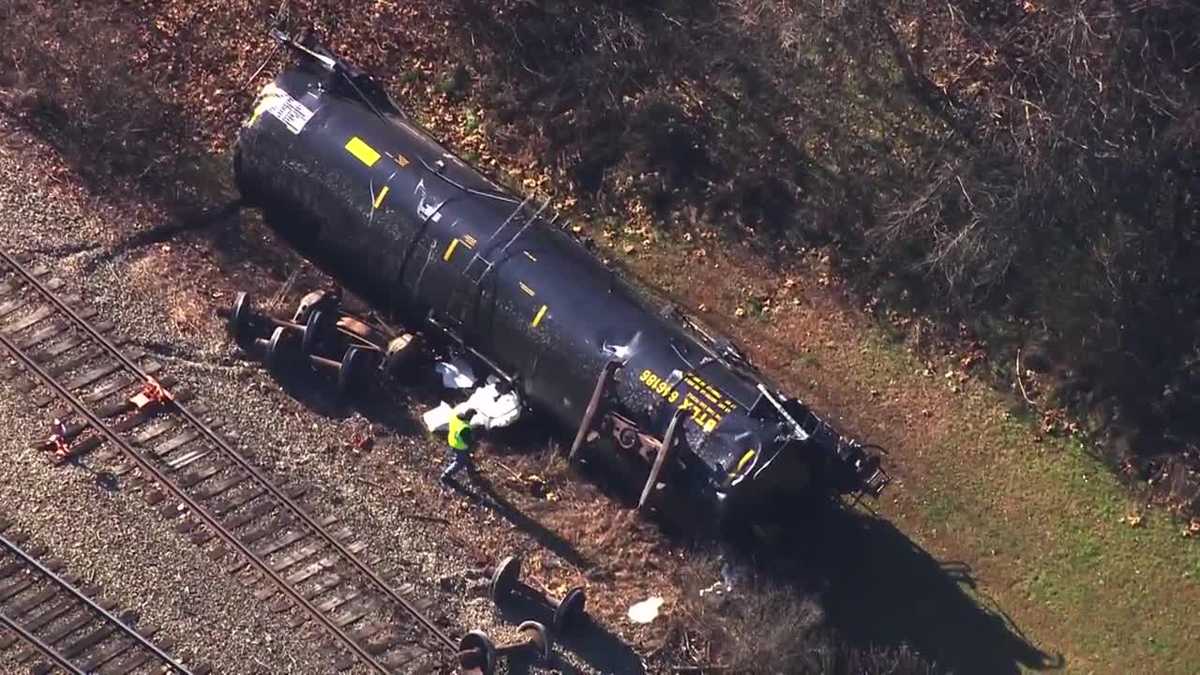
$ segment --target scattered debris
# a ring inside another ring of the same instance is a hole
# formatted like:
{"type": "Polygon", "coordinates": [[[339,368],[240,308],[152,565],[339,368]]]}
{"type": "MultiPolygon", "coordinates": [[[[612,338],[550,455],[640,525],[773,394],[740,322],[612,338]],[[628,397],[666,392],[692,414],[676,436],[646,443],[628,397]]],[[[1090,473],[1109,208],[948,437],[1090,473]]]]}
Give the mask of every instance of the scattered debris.
{"type": "Polygon", "coordinates": [[[1122,517],[1119,521],[1133,528],[1140,527],[1144,521],[1144,517],[1139,513],[1135,512],[1122,517]]]}
{"type": "Polygon", "coordinates": [[[645,600],[635,603],[628,610],[628,618],[633,622],[639,624],[648,624],[652,622],[659,616],[661,607],[664,603],[664,598],[657,596],[653,596],[645,600]]]}
{"type": "Polygon", "coordinates": [[[366,452],[371,450],[374,445],[374,435],[372,430],[369,426],[365,429],[357,429],[352,432],[348,441],[348,447],[357,452],[366,452]]]}
{"type": "Polygon", "coordinates": [[[726,603],[730,598],[732,587],[721,580],[717,580],[708,587],[701,589],[698,594],[700,598],[707,601],[717,608],[724,607],[726,603]]]}

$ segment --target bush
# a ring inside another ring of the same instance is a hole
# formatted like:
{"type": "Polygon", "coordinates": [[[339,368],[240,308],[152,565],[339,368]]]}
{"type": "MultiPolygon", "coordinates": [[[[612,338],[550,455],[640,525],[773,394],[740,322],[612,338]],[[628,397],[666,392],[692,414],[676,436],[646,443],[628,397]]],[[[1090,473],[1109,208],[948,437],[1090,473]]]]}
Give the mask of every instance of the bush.
{"type": "Polygon", "coordinates": [[[1130,446],[1146,472],[1198,445],[1200,418],[1190,413],[1200,401],[1200,306],[1196,216],[1200,187],[1200,70],[1200,8],[1182,0],[1130,4],[1111,0],[966,0],[943,6],[909,0],[710,0],[706,2],[616,3],[556,8],[511,0],[495,3],[461,2],[458,17],[471,37],[482,96],[507,112],[499,136],[530,138],[513,152],[536,155],[574,177],[599,210],[620,211],[628,201],[642,201],[665,222],[707,225],[775,252],[785,243],[840,247],[843,270],[865,297],[888,293],[885,303],[939,317],[950,336],[964,323],[986,342],[997,364],[1010,364],[1018,347],[1048,359],[1062,401],[1096,414],[1100,430],[1133,434],[1130,446]]]}
{"type": "Polygon", "coordinates": [[[718,588],[722,561],[709,553],[697,552],[689,557],[680,580],[683,597],[681,610],[674,617],[674,648],[698,670],[763,674],[863,674],[886,673],[895,675],[937,673],[934,666],[906,646],[862,648],[848,645],[827,627],[823,608],[816,594],[756,572],[745,572],[752,577],[738,579],[728,591],[718,588]]]}

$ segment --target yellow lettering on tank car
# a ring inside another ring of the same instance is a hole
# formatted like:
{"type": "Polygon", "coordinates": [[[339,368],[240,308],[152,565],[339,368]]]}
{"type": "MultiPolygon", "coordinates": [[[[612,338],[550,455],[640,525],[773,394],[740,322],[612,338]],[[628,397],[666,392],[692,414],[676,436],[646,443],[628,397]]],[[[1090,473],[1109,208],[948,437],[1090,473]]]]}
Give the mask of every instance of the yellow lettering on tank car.
{"type": "MultiPolygon", "coordinates": [[[[690,393],[684,394],[680,391],[679,387],[671,384],[670,380],[662,377],[649,369],[644,369],[639,375],[639,380],[648,390],[667,401],[671,405],[679,404],[679,410],[695,410],[693,416],[700,414],[716,415],[710,408],[699,402],[694,395],[690,393]],[[700,413],[702,409],[706,413],[700,413]]],[[[703,422],[696,422],[702,426],[703,422]]]]}
{"type": "Polygon", "coordinates": [[[709,419],[704,423],[703,427],[704,433],[711,433],[716,427],[718,423],[718,419],[709,419]]]}
{"type": "Polygon", "coordinates": [[[349,153],[358,159],[368,167],[372,167],[378,162],[381,157],[380,153],[369,145],[359,137],[354,136],[346,143],[345,148],[349,153]]]}

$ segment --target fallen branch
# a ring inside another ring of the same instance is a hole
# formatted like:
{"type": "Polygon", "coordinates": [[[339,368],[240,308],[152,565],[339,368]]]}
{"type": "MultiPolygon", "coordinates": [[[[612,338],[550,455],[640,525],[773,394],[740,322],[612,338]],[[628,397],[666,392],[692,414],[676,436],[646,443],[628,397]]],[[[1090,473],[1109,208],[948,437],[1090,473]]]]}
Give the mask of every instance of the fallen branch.
{"type": "Polygon", "coordinates": [[[275,57],[280,47],[279,43],[276,43],[266,58],[258,68],[246,81],[242,87],[247,87],[252,84],[275,57]]]}
{"type": "Polygon", "coordinates": [[[1030,399],[1023,383],[1021,363],[1021,351],[1019,347],[1016,352],[1016,381],[1025,400],[1030,406],[1036,407],[1035,402],[1030,399]]]}
{"type": "Polygon", "coordinates": [[[514,478],[520,481],[524,482],[524,479],[522,475],[498,460],[494,459],[493,458],[493,462],[498,465],[511,475],[514,478]]]}

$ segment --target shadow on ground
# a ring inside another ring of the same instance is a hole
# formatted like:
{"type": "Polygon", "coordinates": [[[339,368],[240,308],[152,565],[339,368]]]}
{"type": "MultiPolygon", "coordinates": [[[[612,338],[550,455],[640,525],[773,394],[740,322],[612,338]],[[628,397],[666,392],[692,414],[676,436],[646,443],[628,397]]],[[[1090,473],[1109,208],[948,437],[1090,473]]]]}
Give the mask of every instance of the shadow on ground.
{"type": "MultiPolygon", "coordinates": [[[[350,398],[340,395],[337,390],[335,373],[319,371],[300,364],[270,372],[273,378],[287,394],[316,415],[340,421],[345,420],[358,413],[373,425],[379,425],[393,432],[404,435],[415,435],[423,433],[423,427],[410,411],[417,408],[404,392],[389,386],[366,386],[350,398]]],[[[257,354],[252,354],[252,358],[258,358],[257,354]]]]}
{"type": "Polygon", "coordinates": [[[464,482],[458,478],[452,479],[451,487],[456,491],[481,507],[489,509],[563,560],[581,570],[590,570],[595,563],[582,554],[576,546],[556,532],[546,527],[514,505],[488,478],[473,468],[469,468],[465,473],[467,480],[464,482]]]}
{"type": "Polygon", "coordinates": [[[832,505],[791,532],[787,540],[801,542],[786,553],[787,559],[766,563],[770,569],[779,564],[779,572],[820,578],[827,585],[823,594],[829,623],[847,640],[862,647],[907,644],[942,668],[959,673],[1006,675],[1032,670],[1063,669],[1063,657],[1046,653],[1026,639],[1012,621],[999,610],[982,607],[969,591],[975,587],[968,565],[937,560],[888,521],[832,505]]]}

